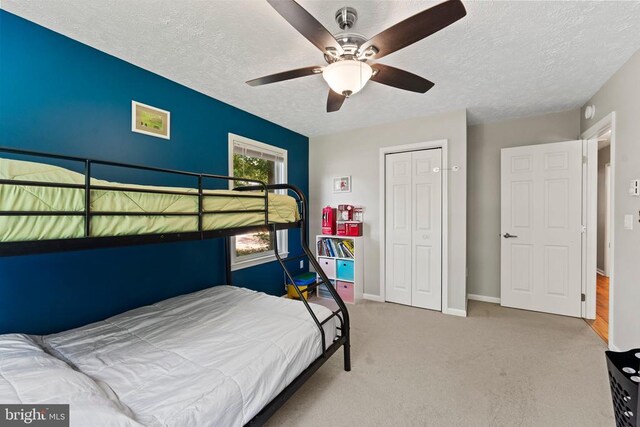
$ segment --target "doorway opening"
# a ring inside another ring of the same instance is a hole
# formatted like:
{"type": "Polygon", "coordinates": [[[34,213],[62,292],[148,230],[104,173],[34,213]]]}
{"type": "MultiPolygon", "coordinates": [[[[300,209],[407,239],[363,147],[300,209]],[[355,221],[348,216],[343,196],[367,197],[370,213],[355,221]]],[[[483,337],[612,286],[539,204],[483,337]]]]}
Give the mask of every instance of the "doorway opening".
{"type": "Polygon", "coordinates": [[[609,321],[609,279],[611,272],[611,244],[610,240],[611,230],[611,127],[599,132],[598,139],[597,186],[597,248],[596,271],[588,274],[596,274],[596,306],[595,319],[585,319],[592,328],[604,341],[608,343],[609,321]]]}
{"type": "Polygon", "coordinates": [[[588,154],[588,158],[595,158],[599,153],[602,158],[597,161],[587,163],[591,165],[585,193],[586,199],[589,205],[587,212],[586,260],[583,271],[585,300],[583,304],[583,316],[596,333],[606,341],[610,350],[619,351],[615,344],[615,318],[613,314],[615,310],[616,273],[615,264],[615,241],[614,224],[616,216],[615,204],[616,194],[616,112],[611,112],[581,134],[582,140],[587,140],[591,149],[588,154]],[[603,186],[598,185],[599,167],[602,167],[603,186]],[[598,208],[599,199],[603,200],[603,206],[598,208]],[[601,197],[597,196],[602,189],[601,197]]]}

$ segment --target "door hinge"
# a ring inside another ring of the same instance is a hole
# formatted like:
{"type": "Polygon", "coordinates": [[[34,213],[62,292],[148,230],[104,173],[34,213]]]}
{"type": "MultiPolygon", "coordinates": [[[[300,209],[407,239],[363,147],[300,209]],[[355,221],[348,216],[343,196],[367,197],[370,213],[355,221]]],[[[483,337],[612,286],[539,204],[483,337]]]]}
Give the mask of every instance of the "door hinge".
{"type": "Polygon", "coordinates": [[[582,302],[586,301],[586,296],[583,292],[581,295],[581,300],[582,302]]]}
{"type": "Polygon", "coordinates": [[[587,227],[583,225],[582,227],[581,225],[581,233],[584,233],[582,234],[586,233],[587,229],[587,227]]]}

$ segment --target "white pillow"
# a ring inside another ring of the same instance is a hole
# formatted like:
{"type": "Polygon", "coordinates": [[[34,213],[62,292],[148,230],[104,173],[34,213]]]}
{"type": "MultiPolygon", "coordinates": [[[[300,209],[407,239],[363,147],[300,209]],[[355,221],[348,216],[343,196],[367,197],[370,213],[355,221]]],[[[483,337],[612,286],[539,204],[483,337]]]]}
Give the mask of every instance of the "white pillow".
{"type": "Polygon", "coordinates": [[[112,426],[116,427],[142,426],[132,418],[130,410],[109,395],[90,378],[84,374],[73,369],[64,362],[48,354],[26,335],[18,334],[0,335],[0,404],[70,404],[70,425],[75,427],[96,426],[112,426]]]}

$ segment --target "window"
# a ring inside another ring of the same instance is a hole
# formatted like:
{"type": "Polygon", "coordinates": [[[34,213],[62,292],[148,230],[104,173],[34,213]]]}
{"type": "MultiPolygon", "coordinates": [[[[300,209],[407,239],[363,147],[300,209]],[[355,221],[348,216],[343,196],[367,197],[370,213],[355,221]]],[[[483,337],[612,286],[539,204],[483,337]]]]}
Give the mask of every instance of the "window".
{"type": "MultiPolygon", "coordinates": [[[[234,177],[241,177],[263,181],[269,184],[283,183],[287,182],[287,151],[283,149],[229,133],[229,174],[234,177]]],[[[232,270],[243,268],[275,260],[274,247],[274,240],[271,232],[260,232],[235,236],[230,239],[231,263],[232,270]]],[[[277,238],[279,246],[278,250],[283,256],[287,255],[288,237],[287,230],[279,231],[277,238]]],[[[230,182],[230,187],[244,185],[242,181],[230,182]]]]}

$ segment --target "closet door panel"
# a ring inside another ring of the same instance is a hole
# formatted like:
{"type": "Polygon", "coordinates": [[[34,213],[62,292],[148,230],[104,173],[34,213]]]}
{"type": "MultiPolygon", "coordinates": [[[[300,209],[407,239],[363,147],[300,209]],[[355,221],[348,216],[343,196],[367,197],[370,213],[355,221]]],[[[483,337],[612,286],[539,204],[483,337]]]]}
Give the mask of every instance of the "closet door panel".
{"type": "Polygon", "coordinates": [[[411,153],[399,153],[386,155],[385,180],[386,214],[385,235],[385,288],[386,301],[409,305],[411,305],[412,283],[411,257],[412,249],[411,245],[412,179],[412,166],[411,153]]]}
{"type": "Polygon", "coordinates": [[[412,153],[413,172],[412,177],[412,267],[412,306],[437,310],[441,310],[441,183],[441,149],[416,151],[412,153]]]}

